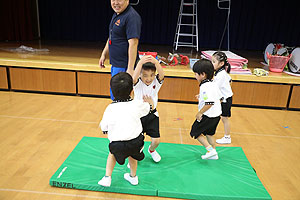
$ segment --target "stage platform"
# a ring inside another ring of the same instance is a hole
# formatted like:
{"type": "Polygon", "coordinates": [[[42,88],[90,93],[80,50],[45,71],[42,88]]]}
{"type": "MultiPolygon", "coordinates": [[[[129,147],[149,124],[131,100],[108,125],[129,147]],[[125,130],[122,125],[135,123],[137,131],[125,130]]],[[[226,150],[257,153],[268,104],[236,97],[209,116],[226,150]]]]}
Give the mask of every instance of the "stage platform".
{"type": "MultiPolygon", "coordinates": [[[[98,63],[101,52],[104,44],[99,43],[47,42],[29,42],[27,43],[0,43],[0,89],[15,91],[21,91],[76,95],[109,97],[110,64],[108,59],[104,69],[99,68],[98,63]],[[28,52],[17,52],[13,50],[23,45],[37,49],[46,49],[50,51],[28,52]]],[[[266,77],[259,77],[252,75],[231,74],[233,81],[232,87],[234,93],[233,104],[241,106],[294,109],[300,109],[300,102],[296,99],[300,99],[300,77],[293,76],[283,73],[271,73],[266,77]]],[[[189,102],[196,103],[195,95],[199,92],[198,84],[189,65],[187,66],[178,65],[176,66],[164,66],[165,77],[166,75],[164,84],[160,91],[159,100],[175,102],[189,102]]],[[[259,62],[263,60],[262,52],[244,51],[231,51],[250,60],[248,66],[251,69],[263,66],[259,62]]],[[[172,51],[172,47],[148,45],[141,45],[140,51],[156,51],[161,55],[166,57],[169,51],[172,51]]],[[[200,54],[196,52],[191,53],[186,54],[191,58],[199,58],[200,54]]]]}
{"type": "MultiPolygon", "coordinates": [[[[83,137],[75,148],[64,162],[50,179],[50,185],[56,187],[97,191],[153,196],[189,199],[205,199],[209,200],[218,199],[228,199],[232,200],[237,199],[266,200],[271,198],[254,171],[246,157],[241,147],[216,147],[219,154],[219,160],[202,160],[201,155],[205,154],[205,150],[204,146],[166,143],[161,143],[158,149],[163,159],[158,163],[154,163],[147,152],[144,160],[138,163],[138,171],[139,183],[136,187],[131,185],[123,178],[123,174],[129,171],[126,164],[121,166],[116,164],[112,177],[112,183],[111,187],[103,187],[97,184],[105,173],[105,168],[108,151],[108,139],[104,138],[83,137]]],[[[145,149],[149,147],[149,142],[145,142],[145,149]]]]}

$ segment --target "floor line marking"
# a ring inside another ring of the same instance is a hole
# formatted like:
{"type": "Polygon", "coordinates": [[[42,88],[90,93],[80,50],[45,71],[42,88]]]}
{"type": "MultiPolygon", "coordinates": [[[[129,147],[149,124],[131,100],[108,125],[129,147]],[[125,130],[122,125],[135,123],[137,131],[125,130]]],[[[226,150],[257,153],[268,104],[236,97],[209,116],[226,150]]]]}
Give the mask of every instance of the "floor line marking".
{"type": "Polygon", "coordinates": [[[180,140],[181,144],[183,144],[182,133],[181,128],[179,128],[180,140]]]}
{"type": "MultiPolygon", "coordinates": [[[[15,192],[25,193],[40,194],[53,195],[60,196],[77,197],[84,198],[99,199],[116,200],[121,200],[120,198],[116,198],[102,197],[86,195],[72,194],[61,193],[47,192],[38,191],[28,190],[9,189],[5,188],[0,188],[0,191],[15,192]]],[[[128,200],[130,199],[126,199],[124,200],[128,200]]],[[[122,200],[124,199],[123,197],[122,200]]]]}
{"type": "Polygon", "coordinates": [[[4,115],[0,115],[0,117],[12,118],[23,119],[41,120],[50,121],[64,122],[77,123],[83,123],[92,124],[96,124],[99,122],[84,121],[70,120],[66,120],[52,119],[42,118],[28,117],[16,116],[4,115]]]}
{"type": "MultiPolygon", "coordinates": [[[[249,133],[243,133],[235,132],[231,132],[231,134],[236,135],[242,135],[257,136],[273,137],[285,138],[294,139],[300,139],[300,137],[296,136],[283,136],[279,135],[265,134],[249,133]]],[[[160,128],[171,129],[176,130],[180,129],[181,132],[181,130],[190,131],[190,129],[182,128],[165,127],[160,127],[160,128]]],[[[224,134],[224,132],[222,132],[218,131],[218,133],[224,134]]]]}
{"type": "MultiPolygon", "coordinates": [[[[43,118],[26,117],[18,116],[4,115],[0,115],[0,117],[12,118],[23,119],[41,120],[47,121],[62,122],[77,123],[94,124],[98,124],[99,122],[86,121],[66,120],[51,119],[43,118]]],[[[280,135],[264,134],[251,133],[247,133],[231,132],[231,134],[235,135],[244,135],[255,136],[272,137],[284,138],[293,139],[300,139],[300,137],[294,136],[284,136],[280,135]]],[[[181,142],[182,140],[182,130],[186,131],[190,131],[190,129],[184,128],[165,127],[164,127],[159,127],[161,128],[177,130],[181,131],[180,132],[181,142]]],[[[219,132],[217,133],[221,133],[223,132],[219,132]]]]}

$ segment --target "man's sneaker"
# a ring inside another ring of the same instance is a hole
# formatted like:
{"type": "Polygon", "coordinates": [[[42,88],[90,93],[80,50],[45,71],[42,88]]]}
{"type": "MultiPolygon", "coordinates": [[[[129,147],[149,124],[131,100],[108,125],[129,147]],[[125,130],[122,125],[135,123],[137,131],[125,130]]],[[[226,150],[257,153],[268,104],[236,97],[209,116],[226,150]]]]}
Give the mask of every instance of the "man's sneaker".
{"type": "Polygon", "coordinates": [[[213,151],[208,151],[206,154],[201,156],[202,159],[208,159],[212,157],[217,155],[217,153],[215,149],[211,150],[213,151]]]}
{"type": "Polygon", "coordinates": [[[155,162],[159,162],[161,159],[161,157],[155,149],[155,151],[151,153],[150,150],[150,146],[148,149],[148,153],[149,152],[151,156],[154,161],[155,162]]]}
{"type": "Polygon", "coordinates": [[[111,176],[105,176],[97,183],[100,185],[106,187],[110,187],[111,183],[111,176]]]}
{"type": "Polygon", "coordinates": [[[218,154],[216,155],[211,157],[206,160],[218,160],[219,159],[218,154]]]}
{"type": "Polygon", "coordinates": [[[133,185],[137,185],[138,183],[138,176],[132,177],[131,178],[130,173],[125,173],[124,175],[124,179],[131,183],[133,185]]]}
{"type": "Polygon", "coordinates": [[[219,139],[218,139],[215,141],[219,144],[230,144],[231,142],[231,137],[226,137],[224,136],[223,138],[219,139]]]}

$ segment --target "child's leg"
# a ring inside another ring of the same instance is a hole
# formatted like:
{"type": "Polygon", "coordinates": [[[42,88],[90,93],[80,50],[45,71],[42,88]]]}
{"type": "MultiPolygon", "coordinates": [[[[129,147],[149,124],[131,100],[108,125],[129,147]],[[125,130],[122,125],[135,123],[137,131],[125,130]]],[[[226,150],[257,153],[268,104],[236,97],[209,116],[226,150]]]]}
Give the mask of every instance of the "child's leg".
{"type": "Polygon", "coordinates": [[[107,159],[106,168],[106,172],[105,176],[111,176],[115,165],[116,164],[116,160],[114,156],[114,155],[109,152],[108,158],[107,159]]]}
{"type": "Polygon", "coordinates": [[[98,184],[103,186],[106,187],[110,187],[111,183],[111,178],[112,172],[116,163],[116,159],[115,159],[114,155],[109,152],[109,154],[107,160],[106,167],[106,171],[105,175],[98,183],[98,184]]]}
{"type": "Polygon", "coordinates": [[[218,157],[217,153],[215,149],[215,141],[213,136],[207,135],[206,134],[206,138],[202,135],[197,138],[197,139],[202,145],[203,143],[203,147],[204,145],[207,151],[206,154],[201,156],[202,159],[214,159],[214,160],[218,159],[218,157]]]}
{"type": "Polygon", "coordinates": [[[161,159],[161,157],[157,151],[155,150],[158,146],[160,142],[160,138],[153,138],[151,137],[152,142],[151,143],[150,148],[149,146],[148,152],[149,152],[151,156],[154,161],[155,162],[159,162],[161,159]]]}
{"type": "Polygon", "coordinates": [[[200,136],[196,138],[205,148],[209,147],[210,145],[204,135],[201,134],[200,136]]]}
{"type": "Polygon", "coordinates": [[[151,138],[150,152],[151,151],[155,151],[156,147],[157,148],[160,143],[160,138],[151,138]]]}
{"type": "Polygon", "coordinates": [[[230,130],[230,124],[229,117],[221,116],[222,121],[224,125],[224,137],[220,138],[222,139],[218,139],[215,141],[219,144],[229,144],[231,143],[230,130]]]}
{"type": "Polygon", "coordinates": [[[135,177],[136,176],[137,166],[137,160],[133,158],[130,156],[129,155],[128,159],[130,167],[130,175],[131,177],[135,177]]]}
{"type": "Polygon", "coordinates": [[[130,173],[125,173],[124,175],[124,179],[128,181],[129,182],[133,185],[137,185],[138,183],[138,176],[136,176],[137,166],[137,162],[138,164],[137,160],[130,156],[128,158],[130,166],[130,173]]]}
{"type": "Polygon", "coordinates": [[[224,125],[224,129],[225,135],[224,133],[225,137],[230,137],[230,122],[228,117],[225,117],[221,116],[222,121],[224,125]]]}
{"type": "Polygon", "coordinates": [[[206,136],[207,138],[208,143],[213,147],[211,148],[215,149],[216,148],[215,141],[215,139],[213,135],[208,135],[206,136]]]}

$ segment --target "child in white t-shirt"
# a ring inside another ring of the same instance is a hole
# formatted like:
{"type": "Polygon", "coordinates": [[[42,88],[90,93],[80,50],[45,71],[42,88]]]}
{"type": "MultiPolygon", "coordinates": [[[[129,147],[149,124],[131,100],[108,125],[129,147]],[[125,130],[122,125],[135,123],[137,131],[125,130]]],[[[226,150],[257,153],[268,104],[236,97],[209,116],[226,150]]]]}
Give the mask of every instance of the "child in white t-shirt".
{"type": "Polygon", "coordinates": [[[123,177],[133,185],[138,185],[138,177],[136,176],[137,162],[144,159],[143,146],[144,148],[144,137],[142,133],[142,126],[140,118],[147,115],[152,109],[154,105],[152,99],[146,97],[142,100],[131,100],[130,94],[133,89],[133,83],[132,78],[127,72],[121,72],[112,77],[110,84],[115,100],[109,105],[108,105],[103,115],[100,125],[102,131],[108,134],[108,138],[110,142],[109,147],[109,154],[107,159],[105,176],[97,184],[107,187],[110,187],[111,183],[111,177],[114,167],[117,161],[121,165],[125,164],[125,159],[128,158],[131,167],[130,169],[130,173],[125,173],[123,177]]]}
{"type": "Polygon", "coordinates": [[[229,74],[231,67],[224,52],[223,52],[218,51],[213,54],[212,58],[212,62],[214,66],[215,73],[214,77],[214,81],[218,86],[222,94],[223,98],[223,100],[221,104],[222,110],[221,119],[224,125],[224,131],[225,133],[223,138],[219,139],[216,140],[217,143],[222,144],[229,144],[231,143],[230,130],[230,123],[229,118],[231,117],[231,113],[232,99],[233,93],[231,88],[231,84],[232,80],[229,74]]]}
{"type": "Polygon", "coordinates": [[[214,135],[218,124],[220,120],[221,110],[221,105],[220,101],[222,96],[217,85],[212,80],[214,72],[213,66],[210,60],[205,59],[201,59],[194,64],[193,69],[195,76],[197,80],[200,84],[200,91],[197,97],[199,101],[198,108],[198,112],[196,115],[196,119],[192,126],[190,134],[192,138],[197,139],[207,150],[207,154],[200,156],[204,159],[218,159],[218,154],[215,148],[215,140],[214,135]]]}
{"type": "Polygon", "coordinates": [[[143,56],[138,63],[133,75],[134,93],[134,99],[142,100],[143,98],[148,97],[152,99],[154,104],[153,111],[146,116],[141,119],[143,128],[143,132],[151,137],[151,144],[148,150],[152,158],[155,162],[159,162],[161,159],[161,157],[156,150],[160,142],[159,121],[159,117],[158,113],[156,109],[158,100],[158,93],[163,83],[164,73],[162,68],[158,61],[152,56],[143,56]],[[156,71],[159,73],[156,75],[156,71]]]}

